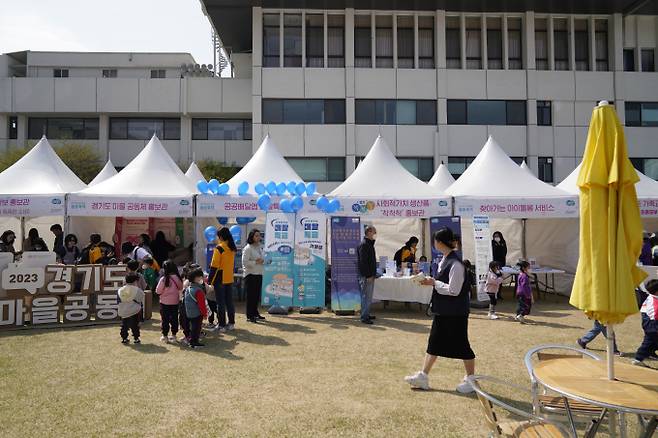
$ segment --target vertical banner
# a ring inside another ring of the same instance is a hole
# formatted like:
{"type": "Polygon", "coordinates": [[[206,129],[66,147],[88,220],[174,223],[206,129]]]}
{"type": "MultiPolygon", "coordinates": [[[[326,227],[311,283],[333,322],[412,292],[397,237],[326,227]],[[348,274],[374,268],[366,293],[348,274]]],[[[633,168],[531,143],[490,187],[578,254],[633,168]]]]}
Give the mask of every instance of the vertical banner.
{"type": "Polygon", "coordinates": [[[262,305],[273,306],[291,307],[293,303],[294,272],[293,268],[294,258],[293,248],[294,244],[295,214],[273,212],[266,214],[264,259],[265,259],[262,290],[262,305]]]}
{"type": "Polygon", "coordinates": [[[484,216],[474,215],[472,219],[473,223],[474,236],[475,246],[474,245],[477,285],[477,296],[479,301],[488,301],[488,296],[484,288],[489,268],[489,263],[493,258],[492,253],[490,223],[489,216],[484,216]]]}
{"type": "Polygon", "coordinates": [[[446,227],[450,229],[455,235],[462,236],[461,227],[461,218],[458,216],[447,216],[443,217],[430,217],[430,228],[431,266],[431,275],[434,276],[443,256],[440,252],[435,249],[433,239],[434,233],[440,229],[446,227]]]}
{"type": "Polygon", "coordinates": [[[361,240],[360,219],[356,217],[331,217],[331,307],[334,312],[343,311],[353,311],[360,307],[360,293],[358,281],[358,267],[357,248],[361,240]]]}
{"type": "Polygon", "coordinates": [[[326,265],[325,255],[326,235],[326,215],[322,213],[309,213],[307,214],[298,214],[295,221],[295,246],[294,255],[295,283],[293,305],[299,307],[325,307],[325,287],[326,265]]]}

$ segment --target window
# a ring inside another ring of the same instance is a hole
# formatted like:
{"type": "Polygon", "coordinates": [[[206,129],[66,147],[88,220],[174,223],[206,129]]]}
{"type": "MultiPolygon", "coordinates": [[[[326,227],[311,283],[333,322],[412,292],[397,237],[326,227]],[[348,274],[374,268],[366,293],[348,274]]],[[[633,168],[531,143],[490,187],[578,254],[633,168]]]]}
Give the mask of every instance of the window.
{"type": "Polygon", "coordinates": [[[535,19],[535,61],[537,70],[548,70],[549,68],[548,32],[547,23],[547,19],[543,18],[535,19]]]}
{"type": "Polygon", "coordinates": [[[486,19],[487,21],[487,69],[503,69],[503,50],[502,32],[501,19],[497,17],[490,17],[486,19]]]}
{"type": "Polygon", "coordinates": [[[343,15],[328,14],[327,17],[327,36],[328,68],[343,68],[345,65],[345,21],[343,15]]]}
{"type": "Polygon", "coordinates": [[[590,69],[589,62],[589,40],[588,21],[584,19],[577,20],[574,20],[574,32],[575,54],[575,68],[579,71],[586,71],[590,69]]]}
{"type": "Polygon", "coordinates": [[[510,157],[516,164],[520,166],[524,161],[525,161],[527,165],[527,158],[525,157],[510,157]]]}
{"type": "Polygon", "coordinates": [[[302,67],[302,18],[301,14],[284,14],[284,67],[302,67]]]}
{"type": "Polygon", "coordinates": [[[507,22],[508,42],[508,68],[511,70],[523,69],[522,48],[522,18],[508,18],[507,22]]]}
{"type": "Polygon", "coordinates": [[[117,76],[117,69],[103,69],[102,72],[102,77],[105,78],[116,78],[117,76]]]}
{"type": "Polygon", "coordinates": [[[192,119],[192,140],[252,140],[251,131],[252,129],[251,120],[238,120],[216,119],[192,119]]]}
{"type": "Polygon", "coordinates": [[[388,125],[437,125],[436,100],[413,100],[357,99],[355,102],[355,124],[388,125]]]}
{"type": "Polygon", "coordinates": [[[110,118],[110,140],[117,140],[123,139],[132,140],[150,140],[154,133],[162,140],[180,140],[180,119],[176,118],[110,118]]]}
{"type": "Polygon", "coordinates": [[[56,78],[68,78],[69,76],[69,70],[67,69],[53,69],[53,77],[56,78]]]}
{"type": "Polygon", "coordinates": [[[29,118],[28,123],[28,139],[39,139],[44,135],[52,139],[98,139],[99,122],[97,118],[29,118]]]}
{"type": "Polygon", "coordinates": [[[609,71],[608,54],[608,24],[607,20],[595,20],[595,45],[596,67],[596,71],[609,71]]]}
{"type": "Polygon", "coordinates": [[[655,72],[654,53],[654,49],[641,49],[641,66],[643,72],[655,72]]]}
{"type": "Polygon", "coordinates": [[[166,71],[163,69],[154,69],[152,70],[151,71],[151,78],[154,79],[161,78],[165,78],[166,76],[166,71]]]}
{"type": "Polygon", "coordinates": [[[627,126],[658,127],[658,102],[625,102],[625,114],[626,120],[625,125],[627,126]]]}
{"type": "Polygon", "coordinates": [[[461,69],[461,44],[460,21],[460,17],[448,16],[446,19],[446,67],[452,69],[461,69]]]}
{"type": "Polygon", "coordinates": [[[624,71],[631,72],[631,71],[635,71],[635,50],[633,49],[628,49],[628,48],[623,50],[623,55],[624,71]]]}
{"type": "Polygon", "coordinates": [[[305,158],[286,158],[291,167],[296,171],[303,180],[316,182],[321,181],[344,181],[345,177],[345,157],[335,158],[331,157],[311,158],[303,157],[305,158]]]}
{"type": "Polygon", "coordinates": [[[398,160],[403,167],[412,174],[419,179],[424,181],[428,181],[432,178],[434,171],[434,162],[433,158],[422,157],[418,157],[408,158],[398,158],[398,160]]]}
{"type": "Polygon", "coordinates": [[[345,124],[345,100],[338,99],[262,99],[262,116],[264,124],[345,124]]]}
{"type": "Polygon", "coordinates": [[[415,56],[414,45],[414,18],[411,16],[397,16],[397,46],[398,68],[414,68],[414,60],[415,56]]]}
{"type": "Polygon", "coordinates": [[[552,106],[551,101],[537,101],[537,126],[552,126],[552,106]]]}
{"type": "Polygon", "coordinates": [[[476,157],[448,157],[448,169],[454,178],[458,178],[468,167],[473,161],[476,157]]]}
{"type": "Polygon", "coordinates": [[[489,125],[527,125],[527,109],[526,101],[518,100],[511,100],[507,101],[499,100],[447,100],[447,108],[448,124],[489,125]]]}
{"type": "Polygon", "coordinates": [[[419,64],[418,67],[424,69],[432,69],[435,67],[434,56],[434,17],[430,16],[418,16],[418,60],[419,64]]]}
{"type": "Polygon", "coordinates": [[[480,17],[471,17],[466,19],[466,43],[465,41],[466,49],[466,69],[482,69],[482,52],[481,45],[482,47],[481,30],[481,22],[480,17]]]}
{"type": "Polygon", "coordinates": [[[8,138],[11,139],[17,139],[18,128],[17,117],[15,116],[10,116],[8,119],[8,138]]]}
{"type": "Polygon", "coordinates": [[[375,31],[375,43],[376,65],[377,68],[393,68],[393,39],[392,16],[383,16],[379,15],[375,17],[376,28],[375,31]]]}
{"type": "Polygon", "coordinates": [[[554,183],[553,168],[553,159],[550,157],[538,157],[538,178],[542,181],[548,183],[554,183]]]}
{"type": "Polygon", "coordinates": [[[630,160],[636,169],[654,180],[658,180],[658,158],[630,158],[630,160]]]}
{"type": "Polygon", "coordinates": [[[321,14],[306,14],[306,67],[324,67],[324,16],[321,14]]]}
{"type": "Polygon", "coordinates": [[[355,15],[355,46],[354,50],[355,52],[355,67],[360,68],[368,68],[372,67],[372,63],[371,16],[365,15],[355,15]]]}
{"type": "Polygon", "coordinates": [[[280,63],[280,14],[263,14],[263,67],[279,67],[280,63]]]}
{"type": "Polygon", "coordinates": [[[569,39],[567,19],[554,19],[554,32],[553,36],[554,40],[554,54],[555,70],[569,70],[569,39]]]}

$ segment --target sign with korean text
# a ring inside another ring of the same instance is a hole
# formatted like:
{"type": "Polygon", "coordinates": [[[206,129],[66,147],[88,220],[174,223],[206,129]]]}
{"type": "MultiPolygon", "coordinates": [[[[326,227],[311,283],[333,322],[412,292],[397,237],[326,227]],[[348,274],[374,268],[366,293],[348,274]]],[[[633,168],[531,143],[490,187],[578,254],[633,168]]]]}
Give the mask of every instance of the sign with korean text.
{"type": "Polygon", "coordinates": [[[114,196],[100,196],[96,198],[89,195],[82,196],[75,194],[70,194],[68,200],[68,215],[75,216],[136,217],[191,217],[193,213],[193,206],[192,197],[154,197],[146,199],[130,198],[114,196]]]}
{"type": "Polygon", "coordinates": [[[262,288],[262,304],[268,306],[276,306],[289,307],[293,306],[294,271],[293,267],[294,259],[294,249],[295,215],[286,213],[267,213],[266,217],[265,232],[264,263],[264,268],[262,288]]]}
{"type": "Polygon", "coordinates": [[[360,296],[357,248],[361,240],[361,223],[359,217],[331,217],[331,306],[333,311],[353,311],[360,307],[360,296]]]}
{"type": "MultiPolygon", "coordinates": [[[[249,217],[262,216],[265,212],[258,207],[258,197],[249,195],[244,196],[228,195],[224,196],[202,195],[197,195],[196,208],[197,216],[202,217],[249,217]]],[[[315,206],[316,197],[310,197],[302,196],[304,203],[304,207],[298,211],[302,213],[319,212],[315,206]]],[[[271,196],[272,201],[268,213],[279,212],[279,201],[286,198],[285,197],[271,196]]]]}
{"type": "Polygon", "coordinates": [[[294,270],[295,269],[293,306],[304,307],[324,307],[325,302],[326,248],[326,214],[318,213],[297,214],[295,221],[294,270]]]}
{"type": "Polygon", "coordinates": [[[0,195],[0,216],[26,217],[45,216],[58,216],[64,214],[65,200],[64,195],[58,196],[30,195],[0,195]]]}
{"type": "Polygon", "coordinates": [[[466,217],[472,217],[476,215],[486,215],[490,217],[525,218],[557,218],[578,217],[579,213],[578,196],[572,197],[556,198],[498,199],[481,199],[465,197],[459,197],[455,198],[455,215],[466,217]]]}
{"type": "Polygon", "coordinates": [[[488,296],[484,287],[487,279],[490,261],[493,259],[491,241],[490,221],[488,216],[477,215],[472,217],[475,244],[474,248],[475,252],[477,295],[479,301],[488,301],[488,296]]]}

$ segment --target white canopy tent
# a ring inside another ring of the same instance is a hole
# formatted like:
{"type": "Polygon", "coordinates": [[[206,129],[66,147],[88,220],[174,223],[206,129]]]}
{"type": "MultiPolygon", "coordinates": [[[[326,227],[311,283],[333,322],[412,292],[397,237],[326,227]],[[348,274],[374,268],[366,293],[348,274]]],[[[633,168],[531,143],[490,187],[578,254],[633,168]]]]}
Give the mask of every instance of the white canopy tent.
{"type": "Polygon", "coordinates": [[[89,184],[89,186],[93,186],[112,177],[118,173],[110,159],[109,159],[103,168],[93,180],[89,184]]]}
{"type": "Polygon", "coordinates": [[[535,175],[532,171],[527,164],[525,160],[523,160],[522,165],[521,163],[520,168],[526,171],[531,175],[534,177],[535,177],[535,175]]]}
{"type": "Polygon", "coordinates": [[[190,165],[188,169],[185,174],[185,176],[189,179],[196,185],[197,182],[201,180],[206,181],[206,178],[205,178],[195,162],[193,161],[190,165]]]}
{"type": "Polygon", "coordinates": [[[3,223],[2,228],[14,230],[17,236],[17,251],[21,246],[25,228],[36,227],[51,249],[54,240],[49,230],[50,225],[54,223],[63,224],[66,210],[65,198],[68,193],[83,189],[87,186],[71,171],[55,152],[44,135],[40,140],[31,150],[15,163],[0,174],[0,216],[3,223]]]}
{"type": "Polygon", "coordinates": [[[455,181],[454,177],[452,175],[449,171],[447,166],[442,162],[437,169],[433,176],[428,183],[428,185],[434,188],[440,193],[444,193],[455,181]]]}

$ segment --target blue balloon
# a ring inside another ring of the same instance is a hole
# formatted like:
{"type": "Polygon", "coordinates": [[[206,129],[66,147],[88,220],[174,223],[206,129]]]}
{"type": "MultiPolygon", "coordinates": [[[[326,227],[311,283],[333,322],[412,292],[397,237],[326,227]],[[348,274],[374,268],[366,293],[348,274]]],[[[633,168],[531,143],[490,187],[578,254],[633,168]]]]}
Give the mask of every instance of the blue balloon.
{"type": "Polygon", "coordinates": [[[312,183],[307,184],[306,188],[306,192],[307,196],[311,196],[314,195],[317,189],[316,183],[314,182],[310,182],[312,183]]]}
{"type": "Polygon", "coordinates": [[[268,210],[271,204],[271,200],[270,196],[266,194],[262,194],[258,199],[257,203],[260,209],[264,211],[268,210]]]}
{"type": "Polygon", "coordinates": [[[230,188],[228,184],[227,183],[223,183],[221,184],[220,184],[217,191],[217,195],[226,195],[228,192],[230,188]]]}
{"type": "Polygon", "coordinates": [[[261,195],[265,193],[266,191],[265,185],[262,183],[257,183],[254,188],[255,192],[259,195],[261,195]]]}
{"type": "Polygon", "coordinates": [[[288,199],[283,199],[279,202],[279,206],[280,210],[287,213],[292,211],[291,201],[288,199]]]}
{"type": "Polygon", "coordinates": [[[209,186],[208,188],[208,183],[204,180],[199,180],[197,183],[197,188],[200,193],[206,194],[208,192],[209,186]]]}
{"type": "Polygon", "coordinates": [[[297,194],[296,193],[296,188],[297,184],[293,181],[292,181],[288,183],[286,187],[288,192],[293,195],[297,194]]]}
{"type": "Polygon", "coordinates": [[[218,180],[216,179],[211,179],[208,183],[209,189],[213,194],[217,194],[219,190],[220,184],[218,180]]]}
{"type": "Polygon", "coordinates": [[[236,220],[237,224],[244,225],[255,221],[257,219],[254,217],[237,217],[236,220]]]}
{"type": "Polygon", "coordinates": [[[278,196],[283,196],[286,192],[286,184],[282,182],[278,184],[277,183],[276,190],[278,196]]]}
{"type": "Polygon", "coordinates": [[[217,228],[213,226],[209,226],[205,228],[204,232],[204,236],[209,244],[212,242],[216,239],[217,235],[217,228]]]}
{"type": "Polygon", "coordinates": [[[217,220],[220,225],[226,225],[228,222],[228,218],[226,217],[217,217],[217,220]]]}
{"type": "Polygon", "coordinates": [[[298,182],[295,189],[296,194],[300,196],[305,193],[306,189],[306,185],[302,182],[298,182]]]}
{"type": "Polygon", "coordinates": [[[266,189],[269,195],[276,195],[277,193],[277,187],[275,182],[273,181],[269,181],[266,186],[266,189]]]}
{"type": "Polygon", "coordinates": [[[248,192],[249,188],[249,183],[245,181],[242,181],[238,186],[238,195],[243,196],[248,192]]]}
{"type": "Polygon", "coordinates": [[[324,196],[320,196],[317,200],[316,202],[316,206],[319,210],[324,211],[329,204],[329,200],[324,196]]]}
{"type": "Polygon", "coordinates": [[[331,210],[330,213],[333,213],[339,210],[340,208],[340,202],[336,199],[334,199],[329,202],[328,208],[331,210]]]}
{"type": "Polygon", "coordinates": [[[297,212],[303,208],[304,204],[304,202],[301,196],[296,196],[292,198],[291,203],[292,211],[297,212]]]}
{"type": "Polygon", "coordinates": [[[238,225],[234,225],[229,228],[229,230],[235,242],[238,243],[241,239],[241,227],[238,225]]]}

